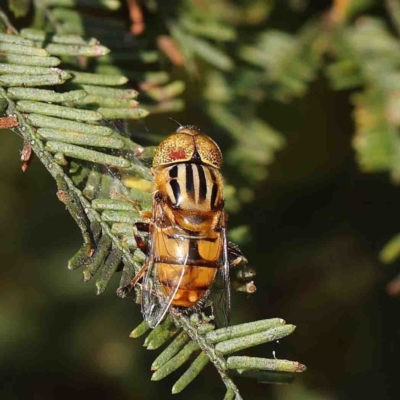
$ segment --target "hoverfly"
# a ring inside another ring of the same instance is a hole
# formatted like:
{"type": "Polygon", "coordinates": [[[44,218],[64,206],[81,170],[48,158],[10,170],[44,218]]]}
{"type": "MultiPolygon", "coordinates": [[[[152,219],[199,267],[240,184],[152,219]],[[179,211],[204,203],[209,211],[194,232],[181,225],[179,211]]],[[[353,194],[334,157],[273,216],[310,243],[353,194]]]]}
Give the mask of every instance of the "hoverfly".
{"type": "Polygon", "coordinates": [[[195,126],[181,126],[156,148],[152,166],[152,173],[154,177],[154,186],[152,210],[148,215],[150,223],[137,223],[135,229],[148,232],[148,242],[144,243],[137,231],[135,236],[139,247],[147,254],[146,262],[130,284],[132,288],[141,278],[142,296],[142,312],[145,319],[152,328],[159,324],[171,306],[191,310],[197,310],[201,307],[210,304],[217,323],[226,326],[229,320],[230,308],[230,291],[229,268],[240,263],[244,256],[236,246],[226,241],[226,215],[224,210],[223,187],[223,180],[220,170],[222,163],[222,154],[217,144],[209,137],[200,133],[195,126]]]}

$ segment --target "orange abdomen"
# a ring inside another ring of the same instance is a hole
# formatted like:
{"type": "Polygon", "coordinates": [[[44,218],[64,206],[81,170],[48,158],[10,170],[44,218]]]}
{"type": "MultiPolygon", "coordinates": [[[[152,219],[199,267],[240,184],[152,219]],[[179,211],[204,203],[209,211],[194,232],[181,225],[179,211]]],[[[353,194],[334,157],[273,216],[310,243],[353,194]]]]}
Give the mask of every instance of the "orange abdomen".
{"type": "Polygon", "coordinates": [[[200,237],[193,237],[181,229],[168,226],[170,227],[156,228],[154,235],[154,241],[156,273],[161,285],[161,289],[167,297],[177,288],[177,291],[172,301],[172,305],[186,307],[188,308],[194,306],[202,299],[213,282],[217,271],[220,266],[221,255],[223,246],[221,235],[214,231],[210,231],[208,235],[204,235],[200,237]]]}
{"type": "Polygon", "coordinates": [[[162,285],[162,290],[167,297],[176,286],[176,282],[180,277],[183,274],[180,284],[171,304],[176,306],[180,306],[188,308],[194,306],[202,299],[213,282],[217,271],[216,268],[194,266],[188,265],[176,265],[161,263],[156,264],[158,277],[162,285]]]}

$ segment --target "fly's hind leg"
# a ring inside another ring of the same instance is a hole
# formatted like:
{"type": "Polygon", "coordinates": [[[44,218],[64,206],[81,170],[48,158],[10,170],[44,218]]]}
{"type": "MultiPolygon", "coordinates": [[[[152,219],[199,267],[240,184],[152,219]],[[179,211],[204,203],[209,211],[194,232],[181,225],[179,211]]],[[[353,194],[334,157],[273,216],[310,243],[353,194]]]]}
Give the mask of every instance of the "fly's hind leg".
{"type": "Polygon", "coordinates": [[[227,250],[228,254],[228,260],[230,268],[235,267],[238,265],[242,262],[247,263],[247,260],[238,246],[234,243],[229,241],[227,245],[228,246],[227,250]]]}
{"type": "MultiPolygon", "coordinates": [[[[133,225],[134,237],[138,247],[143,253],[147,254],[148,246],[146,242],[142,238],[139,234],[139,232],[143,232],[148,233],[150,228],[150,224],[148,223],[138,222],[133,225]]],[[[116,294],[121,297],[125,297],[134,287],[138,282],[144,275],[147,269],[148,265],[147,259],[142,267],[139,271],[126,286],[119,288],[116,294]]]]}
{"type": "Polygon", "coordinates": [[[227,247],[228,256],[228,260],[230,268],[236,267],[240,264],[242,264],[239,268],[235,268],[235,273],[231,280],[232,286],[235,290],[245,292],[250,294],[256,292],[256,287],[253,280],[256,274],[255,270],[248,266],[248,262],[241,251],[237,245],[231,242],[228,242],[227,247]]]}
{"type": "Polygon", "coordinates": [[[120,297],[125,297],[135,286],[138,282],[145,274],[148,268],[149,264],[148,260],[146,260],[146,261],[139,271],[126,286],[122,287],[117,290],[117,295],[120,297]]]}

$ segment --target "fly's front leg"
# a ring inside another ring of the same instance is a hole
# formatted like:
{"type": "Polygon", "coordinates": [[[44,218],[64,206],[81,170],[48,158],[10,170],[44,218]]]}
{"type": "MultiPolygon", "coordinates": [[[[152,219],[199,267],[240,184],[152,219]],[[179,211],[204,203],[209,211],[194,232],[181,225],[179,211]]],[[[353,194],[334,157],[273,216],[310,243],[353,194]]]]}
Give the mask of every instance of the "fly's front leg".
{"type": "MultiPolygon", "coordinates": [[[[147,254],[147,244],[142,238],[139,234],[138,232],[142,232],[149,233],[150,228],[150,224],[147,222],[138,222],[133,225],[134,232],[134,237],[138,247],[143,253],[147,254]]],[[[153,214],[152,211],[140,211],[140,216],[145,219],[151,219],[153,214]]]]}
{"type": "Polygon", "coordinates": [[[150,224],[148,223],[136,222],[133,227],[134,231],[134,237],[138,247],[144,254],[147,254],[147,248],[148,248],[147,244],[142,238],[139,234],[138,232],[144,232],[149,233],[150,228],[150,224]]]}
{"type": "Polygon", "coordinates": [[[142,218],[145,219],[151,219],[152,217],[152,211],[145,211],[141,210],[139,213],[142,218]]]}

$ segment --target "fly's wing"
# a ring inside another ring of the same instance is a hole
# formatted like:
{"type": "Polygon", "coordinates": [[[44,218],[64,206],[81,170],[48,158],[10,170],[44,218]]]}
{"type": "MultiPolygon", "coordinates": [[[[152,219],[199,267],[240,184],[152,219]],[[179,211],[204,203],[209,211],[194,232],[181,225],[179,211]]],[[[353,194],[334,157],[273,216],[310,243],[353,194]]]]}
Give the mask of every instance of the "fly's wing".
{"type": "MultiPolygon", "coordinates": [[[[162,321],[170,306],[180,286],[185,270],[183,265],[171,265],[167,264],[168,268],[167,278],[161,282],[155,259],[154,249],[155,245],[155,240],[166,240],[163,236],[156,236],[153,231],[151,235],[147,264],[148,262],[147,270],[142,283],[142,311],[144,318],[152,329],[162,321]]],[[[155,230],[163,220],[163,212],[160,205],[153,207],[153,216],[155,223],[155,230]]],[[[175,246],[179,246],[179,241],[178,239],[175,246]]]]}
{"type": "Polygon", "coordinates": [[[230,318],[231,303],[229,269],[229,264],[227,247],[226,229],[224,225],[221,229],[222,240],[223,246],[220,263],[210,294],[211,305],[214,318],[217,327],[224,327],[228,326],[230,318]]]}
{"type": "Polygon", "coordinates": [[[169,308],[175,296],[181,282],[184,273],[184,269],[182,266],[177,272],[176,279],[173,286],[171,285],[169,293],[167,295],[156,273],[154,260],[151,265],[149,265],[148,269],[143,281],[142,288],[142,311],[144,318],[151,328],[155,328],[163,319],[169,308]]]}

